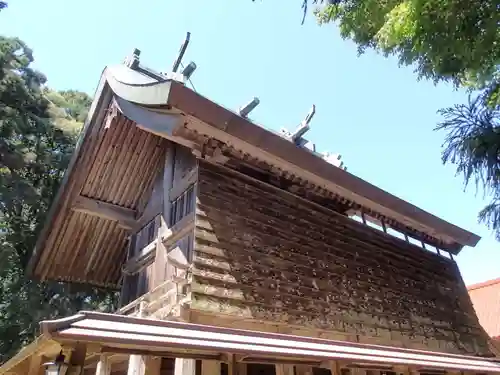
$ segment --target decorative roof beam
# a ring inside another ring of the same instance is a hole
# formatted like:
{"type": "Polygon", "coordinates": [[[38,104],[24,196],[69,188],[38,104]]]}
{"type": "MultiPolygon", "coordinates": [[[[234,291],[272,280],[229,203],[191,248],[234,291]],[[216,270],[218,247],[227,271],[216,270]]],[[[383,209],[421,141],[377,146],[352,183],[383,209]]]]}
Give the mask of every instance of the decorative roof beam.
{"type": "Polygon", "coordinates": [[[252,100],[243,106],[238,110],[239,115],[245,118],[248,117],[249,113],[252,111],[259,105],[260,101],[257,97],[254,97],[252,100]]]}
{"type": "Polygon", "coordinates": [[[180,49],[177,57],[174,63],[172,68],[172,72],[176,73],[178,69],[181,64],[182,60],[182,59],[189,44],[190,38],[190,32],[187,32],[186,37],[180,49]]]}
{"type": "Polygon", "coordinates": [[[347,168],[341,160],[341,154],[332,154],[328,152],[320,153],[316,152],[316,147],[314,143],[303,138],[306,132],[310,130],[310,123],[316,112],[314,104],[310,111],[305,118],[293,133],[285,129],[281,129],[280,135],[287,139],[301,148],[306,149],[327,162],[343,170],[347,170],[347,168]]]}
{"type": "Polygon", "coordinates": [[[116,221],[123,229],[131,230],[135,225],[136,221],[135,217],[136,213],[134,210],[109,203],[82,196],[79,196],[72,207],[73,211],[82,213],[108,220],[116,221]]]}

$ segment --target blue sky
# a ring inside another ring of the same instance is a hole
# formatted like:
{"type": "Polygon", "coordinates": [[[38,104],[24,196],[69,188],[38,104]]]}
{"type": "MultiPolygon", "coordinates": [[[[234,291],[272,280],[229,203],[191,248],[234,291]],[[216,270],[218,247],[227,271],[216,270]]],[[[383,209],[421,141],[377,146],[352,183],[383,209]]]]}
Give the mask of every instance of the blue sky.
{"type": "Polygon", "coordinates": [[[192,32],[190,45],[184,63],[194,60],[198,67],[192,79],[197,91],[228,108],[236,109],[254,96],[260,97],[261,103],[252,114],[253,119],[265,127],[278,130],[282,127],[294,128],[306,115],[312,104],[316,104],[316,112],[308,138],[316,142],[318,151],[341,152],[350,172],[455,224],[483,236],[477,248],[465,248],[457,259],[467,284],[498,277],[498,245],[488,229],[477,223],[476,216],[486,202],[471,188],[464,192],[462,177],[455,177],[453,167],[441,165],[440,154],[444,134],[432,131],[439,119],[436,110],[465,100],[466,96],[445,85],[435,86],[428,82],[418,82],[411,68],[399,68],[396,60],[371,53],[358,57],[355,44],[341,39],[334,25],[318,26],[311,14],[301,27],[301,0],[204,0],[82,1],[53,0],[49,1],[11,0],[9,8],[0,14],[0,31],[3,35],[18,36],[34,49],[36,66],[48,76],[50,86],[56,89],[76,89],[93,93],[104,65],[121,62],[135,47],[142,51],[141,61],[157,71],[169,71],[186,32],[192,32]]]}

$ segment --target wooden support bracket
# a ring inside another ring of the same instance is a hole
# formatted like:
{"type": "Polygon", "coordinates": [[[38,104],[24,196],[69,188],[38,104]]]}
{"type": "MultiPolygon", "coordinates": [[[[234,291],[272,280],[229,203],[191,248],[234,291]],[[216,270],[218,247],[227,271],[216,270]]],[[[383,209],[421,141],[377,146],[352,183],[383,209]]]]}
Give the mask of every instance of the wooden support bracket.
{"type": "Polygon", "coordinates": [[[63,352],[68,353],[66,358],[70,365],[66,375],[82,375],[85,363],[87,348],[85,344],[78,343],[74,346],[69,348],[63,348],[63,352]]]}
{"type": "Polygon", "coordinates": [[[117,221],[122,228],[129,230],[133,229],[136,225],[136,218],[135,220],[136,213],[134,210],[109,203],[97,200],[82,196],[78,196],[72,207],[73,211],[87,214],[108,220],[117,221]]]}

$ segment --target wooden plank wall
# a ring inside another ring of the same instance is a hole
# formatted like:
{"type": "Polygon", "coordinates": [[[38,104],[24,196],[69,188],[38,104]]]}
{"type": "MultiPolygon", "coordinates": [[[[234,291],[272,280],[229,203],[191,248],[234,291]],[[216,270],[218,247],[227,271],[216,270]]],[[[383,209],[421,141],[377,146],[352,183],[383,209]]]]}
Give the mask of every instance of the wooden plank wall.
{"type": "MultiPolygon", "coordinates": [[[[149,199],[145,200],[144,217],[150,217],[152,220],[146,222],[144,226],[138,229],[136,233],[130,237],[127,259],[131,259],[135,256],[145,247],[157,237],[162,221],[161,215],[154,216],[159,211],[158,207],[162,207],[163,203],[163,173],[159,173],[156,179],[149,199]]],[[[158,275],[154,263],[146,266],[137,273],[133,275],[125,275],[121,292],[121,305],[123,306],[131,302],[141,295],[154,288],[161,280],[162,275],[158,275]]]]}
{"type": "MultiPolygon", "coordinates": [[[[156,177],[154,186],[150,194],[141,204],[144,208],[142,216],[153,220],[146,219],[145,226],[139,229],[132,238],[132,243],[129,252],[129,259],[133,258],[163,233],[173,230],[180,230],[184,225],[189,223],[189,216],[191,216],[191,226],[194,218],[194,202],[196,193],[193,187],[197,177],[197,160],[190,150],[180,145],[169,143],[166,155],[165,166],[156,177]],[[177,201],[176,210],[177,214],[176,218],[171,218],[173,202],[177,201]],[[187,194],[191,200],[191,204],[188,209],[187,194]],[[190,194],[186,191],[189,187],[190,194]]],[[[191,257],[193,238],[193,229],[185,236],[165,247],[162,242],[157,245],[154,261],[144,267],[136,274],[125,277],[125,281],[122,293],[126,296],[122,299],[124,304],[132,301],[162,284],[168,279],[177,275],[179,270],[167,260],[167,253],[177,248],[188,261],[191,257]]]]}
{"type": "MultiPolygon", "coordinates": [[[[192,224],[194,216],[194,201],[196,198],[196,192],[193,186],[196,182],[197,178],[197,159],[192,153],[190,149],[180,145],[175,145],[175,156],[173,162],[173,178],[171,183],[166,190],[166,196],[165,198],[167,206],[165,209],[166,227],[175,231],[180,231],[190,220],[192,224]],[[186,192],[191,186],[191,192],[188,197],[186,192]],[[175,205],[175,210],[171,209],[175,205]]],[[[190,230],[184,237],[180,238],[165,249],[168,254],[177,247],[182,261],[189,262],[191,258],[192,245],[193,241],[193,230],[190,230]]],[[[176,267],[165,260],[164,265],[165,272],[164,279],[174,277],[180,272],[176,267]]]]}
{"type": "Polygon", "coordinates": [[[362,342],[462,353],[488,354],[487,338],[479,324],[456,264],[452,260],[441,257],[294,196],[250,179],[224,168],[200,161],[199,170],[197,212],[193,263],[192,310],[219,316],[221,321],[211,320],[213,324],[223,324],[222,316],[258,321],[261,330],[273,330],[269,326],[280,326],[281,333],[296,327],[308,329],[311,335],[362,342]]]}

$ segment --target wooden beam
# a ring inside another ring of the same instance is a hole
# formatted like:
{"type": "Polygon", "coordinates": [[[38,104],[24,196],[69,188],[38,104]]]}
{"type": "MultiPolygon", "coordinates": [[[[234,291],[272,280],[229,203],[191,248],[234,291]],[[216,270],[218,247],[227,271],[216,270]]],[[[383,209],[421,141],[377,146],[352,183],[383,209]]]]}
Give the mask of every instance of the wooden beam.
{"type": "Polygon", "coordinates": [[[171,358],[180,358],[197,359],[206,360],[221,361],[222,359],[221,355],[217,354],[212,355],[208,354],[184,353],[175,353],[164,351],[142,350],[134,348],[106,347],[102,347],[101,352],[110,354],[122,354],[129,355],[133,354],[147,356],[153,356],[171,358]]]}
{"type": "Polygon", "coordinates": [[[122,228],[130,230],[136,226],[136,213],[134,210],[109,203],[97,200],[82,196],[79,196],[75,201],[72,207],[73,211],[87,214],[108,220],[117,221],[122,228]]]}

